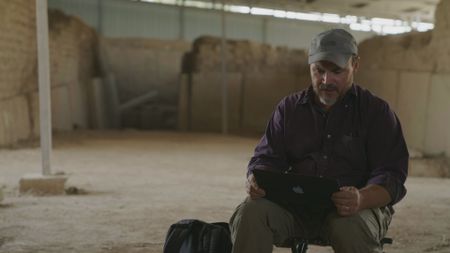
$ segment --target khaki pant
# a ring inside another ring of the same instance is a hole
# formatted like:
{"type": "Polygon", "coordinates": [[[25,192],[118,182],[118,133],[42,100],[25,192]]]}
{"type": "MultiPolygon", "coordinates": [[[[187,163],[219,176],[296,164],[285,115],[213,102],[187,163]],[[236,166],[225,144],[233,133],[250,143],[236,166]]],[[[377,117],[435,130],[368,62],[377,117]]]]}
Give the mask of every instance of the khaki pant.
{"type": "MultiPolygon", "coordinates": [[[[233,244],[233,253],[271,253],[273,249],[273,245],[283,245],[288,241],[295,237],[301,237],[302,229],[296,225],[295,220],[291,213],[274,203],[263,198],[255,200],[247,199],[237,207],[233,215],[230,220],[230,226],[233,244]]],[[[330,243],[336,253],[382,253],[380,242],[385,235],[391,220],[391,214],[388,208],[375,208],[364,210],[353,216],[347,217],[340,216],[335,212],[329,214],[326,219],[323,229],[320,233],[320,238],[330,243]]]]}

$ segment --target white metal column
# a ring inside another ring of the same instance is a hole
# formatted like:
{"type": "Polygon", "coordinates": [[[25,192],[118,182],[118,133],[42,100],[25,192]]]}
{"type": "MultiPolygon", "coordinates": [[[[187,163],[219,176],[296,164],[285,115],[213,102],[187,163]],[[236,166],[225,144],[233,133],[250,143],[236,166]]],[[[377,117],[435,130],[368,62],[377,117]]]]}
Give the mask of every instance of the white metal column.
{"type": "Polygon", "coordinates": [[[38,77],[40,116],[40,140],[42,160],[42,175],[51,175],[51,163],[52,135],[51,128],[51,99],[50,76],[49,48],[48,37],[48,15],[47,0],[36,0],[36,15],[37,37],[38,67],[38,77]]]}

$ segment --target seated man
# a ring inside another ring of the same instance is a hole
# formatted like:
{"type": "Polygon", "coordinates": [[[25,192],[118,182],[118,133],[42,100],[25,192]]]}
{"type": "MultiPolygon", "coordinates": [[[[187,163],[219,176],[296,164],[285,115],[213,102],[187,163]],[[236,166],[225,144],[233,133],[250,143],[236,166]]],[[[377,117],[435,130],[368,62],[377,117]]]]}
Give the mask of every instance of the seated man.
{"type": "Polygon", "coordinates": [[[312,235],[304,235],[304,229],[297,220],[299,216],[270,201],[264,199],[265,193],[264,189],[259,188],[252,171],[256,169],[275,170],[312,176],[334,178],[340,186],[340,190],[332,195],[332,201],[336,208],[322,219],[316,236],[329,243],[337,253],[361,253],[382,252],[380,242],[387,231],[393,212],[392,206],[403,198],[407,192],[404,185],[407,176],[408,160],[409,156],[399,120],[386,102],[352,82],[359,65],[357,45],[352,35],[343,29],[334,29],[318,34],[312,41],[309,52],[309,61],[312,84],[308,89],[287,96],[277,106],[248,166],[247,181],[248,198],[237,207],[230,221],[233,245],[233,253],[271,253],[274,245],[282,245],[294,237],[308,238],[312,235]]]}

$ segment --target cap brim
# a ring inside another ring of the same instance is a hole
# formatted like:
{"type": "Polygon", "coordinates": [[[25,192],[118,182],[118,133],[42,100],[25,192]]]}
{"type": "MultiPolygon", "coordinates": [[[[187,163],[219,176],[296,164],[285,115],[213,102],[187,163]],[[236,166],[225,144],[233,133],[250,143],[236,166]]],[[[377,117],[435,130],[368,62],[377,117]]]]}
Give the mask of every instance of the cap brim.
{"type": "Polygon", "coordinates": [[[335,53],[325,52],[321,52],[313,55],[309,55],[308,62],[310,64],[320,61],[328,61],[333,63],[342,68],[345,68],[351,56],[351,54],[346,55],[346,54],[335,53]]]}

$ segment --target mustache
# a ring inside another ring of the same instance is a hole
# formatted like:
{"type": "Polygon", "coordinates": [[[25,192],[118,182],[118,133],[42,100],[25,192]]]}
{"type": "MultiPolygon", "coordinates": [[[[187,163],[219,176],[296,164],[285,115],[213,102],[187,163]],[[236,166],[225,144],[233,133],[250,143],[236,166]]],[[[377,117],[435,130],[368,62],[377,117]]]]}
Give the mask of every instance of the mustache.
{"type": "Polygon", "coordinates": [[[322,90],[336,90],[337,92],[338,88],[337,90],[337,85],[332,83],[322,83],[319,85],[319,89],[322,90]]]}

